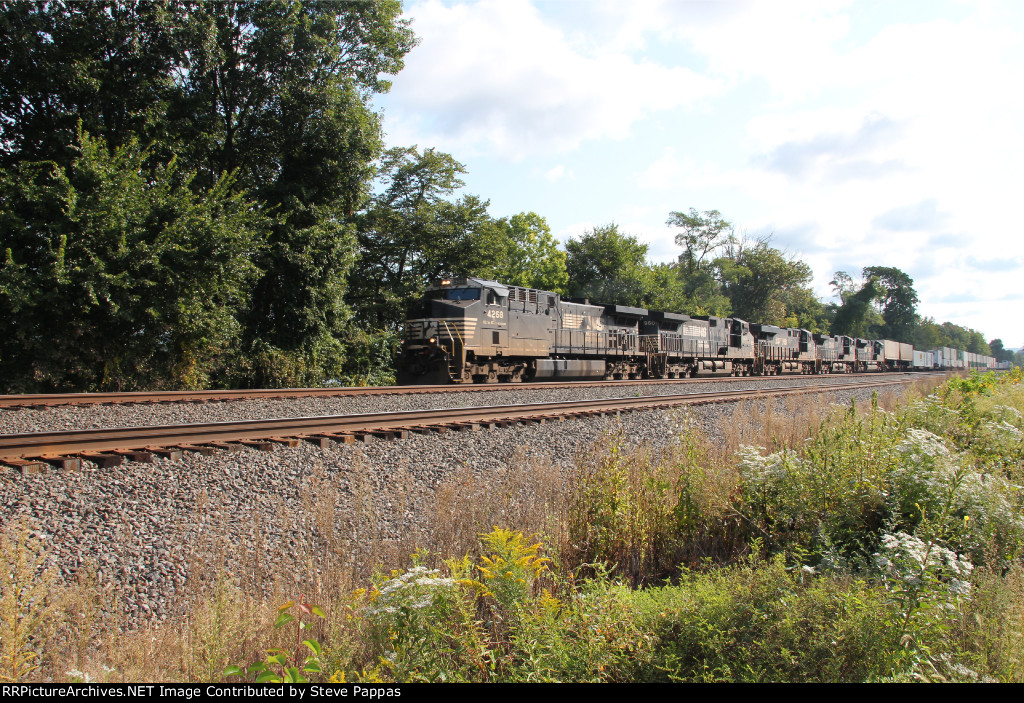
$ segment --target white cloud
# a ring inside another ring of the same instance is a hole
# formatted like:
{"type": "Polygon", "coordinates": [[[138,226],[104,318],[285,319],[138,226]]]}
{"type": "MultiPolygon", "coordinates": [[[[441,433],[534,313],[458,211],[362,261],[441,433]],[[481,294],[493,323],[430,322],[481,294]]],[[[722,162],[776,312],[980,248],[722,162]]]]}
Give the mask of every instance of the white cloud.
{"type": "Polygon", "coordinates": [[[692,161],[685,159],[680,159],[676,154],[675,150],[670,148],[666,150],[663,156],[652,163],[642,171],[636,174],[636,183],[641,188],[655,190],[672,190],[687,170],[692,170],[692,161]]]}
{"type": "Polygon", "coordinates": [[[928,10],[935,19],[916,19],[913,4],[898,8],[903,21],[882,26],[881,9],[840,0],[761,2],[602,1],[532,5],[524,0],[487,0],[468,6],[428,0],[406,7],[424,44],[408,56],[407,69],[396,80],[387,120],[392,143],[422,143],[464,156],[487,153],[491,164],[559,154],[557,166],[526,164],[521,180],[573,194],[545,213],[564,238],[610,220],[650,244],[652,256],[671,257],[671,233],[663,224],[669,209],[716,207],[741,229],[757,234],[775,232],[777,242],[803,254],[816,273],[815,286],[824,295],[836,267],[856,273],[865,265],[897,266],[915,275],[924,313],[984,330],[1005,328],[1020,302],[1001,299],[1019,286],[1024,247],[1016,203],[1024,189],[1024,90],[1024,24],[1020,7],[1011,3],[967,4],[928,10]],[[989,303],[979,307],[947,300],[950,289],[989,303]],[[604,152],[617,154],[606,169],[593,166],[604,152]],[[960,317],[980,307],[987,311],[979,321],[960,317]],[[587,192],[602,193],[600,201],[586,202],[587,192]]]}
{"type": "Polygon", "coordinates": [[[407,67],[394,81],[393,105],[402,113],[402,122],[388,124],[392,137],[419,134],[444,150],[456,144],[463,153],[470,147],[518,160],[532,154],[567,151],[590,139],[624,139],[634,124],[648,114],[689,104],[720,89],[718,83],[687,68],[671,67],[632,58],[623,52],[601,47],[590,50],[580,47],[525,0],[485,0],[477,4],[446,6],[435,0],[406,7],[423,42],[407,58],[407,67]]]}
{"type": "Polygon", "coordinates": [[[544,173],[544,178],[549,182],[554,182],[573,175],[572,171],[567,169],[563,164],[559,164],[544,173]]]}

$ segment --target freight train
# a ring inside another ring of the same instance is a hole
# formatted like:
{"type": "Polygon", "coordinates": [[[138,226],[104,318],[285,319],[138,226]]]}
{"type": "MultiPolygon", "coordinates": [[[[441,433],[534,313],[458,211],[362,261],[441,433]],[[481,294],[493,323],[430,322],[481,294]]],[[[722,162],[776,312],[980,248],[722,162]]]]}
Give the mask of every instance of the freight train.
{"type": "Polygon", "coordinates": [[[593,304],[586,300],[565,300],[558,293],[508,285],[478,278],[446,279],[426,291],[407,322],[396,364],[398,384],[479,383],[601,379],[682,378],[703,375],[757,375],[842,373],[928,369],[997,368],[994,358],[946,348],[920,352],[907,343],[815,334],[803,329],[784,328],[727,317],[695,316],[620,305],[593,304]]]}

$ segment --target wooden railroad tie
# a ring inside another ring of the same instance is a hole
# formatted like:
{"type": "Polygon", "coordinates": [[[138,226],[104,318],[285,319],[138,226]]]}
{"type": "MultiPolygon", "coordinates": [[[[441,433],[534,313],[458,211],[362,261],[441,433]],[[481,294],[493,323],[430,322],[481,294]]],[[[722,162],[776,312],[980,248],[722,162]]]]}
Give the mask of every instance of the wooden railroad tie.
{"type": "Polygon", "coordinates": [[[176,445],[175,449],[201,454],[201,456],[209,456],[213,454],[215,450],[215,447],[203,445],[179,444],[181,445],[176,445]]]}
{"type": "Polygon", "coordinates": [[[237,452],[241,451],[242,447],[241,445],[236,443],[216,442],[205,442],[203,446],[221,450],[231,452],[237,452]]]}
{"type": "Polygon", "coordinates": [[[265,440],[238,440],[238,444],[250,447],[259,451],[268,452],[273,451],[276,445],[273,441],[265,440]]]}
{"type": "Polygon", "coordinates": [[[9,458],[1,460],[4,466],[16,469],[24,473],[39,473],[45,470],[45,463],[37,460],[29,460],[17,458],[9,458]]]}
{"type": "Polygon", "coordinates": [[[177,447],[157,447],[147,446],[145,450],[155,455],[174,461],[181,460],[183,453],[182,449],[177,447]]]}
{"type": "Polygon", "coordinates": [[[125,457],[119,454],[114,453],[94,452],[82,452],[78,455],[102,468],[110,468],[118,466],[124,462],[125,457]]]}
{"type": "Polygon", "coordinates": [[[56,454],[44,454],[32,458],[40,460],[62,471],[76,471],[81,469],[81,459],[76,456],[68,456],[56,454]]]}

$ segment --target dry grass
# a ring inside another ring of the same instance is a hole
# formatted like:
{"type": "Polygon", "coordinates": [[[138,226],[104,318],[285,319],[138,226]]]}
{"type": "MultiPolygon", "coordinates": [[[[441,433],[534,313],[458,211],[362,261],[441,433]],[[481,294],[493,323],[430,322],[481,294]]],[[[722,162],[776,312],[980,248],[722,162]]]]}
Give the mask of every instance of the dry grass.
{"type": "MultiPolygon", "coordinates": [[[[226,663],[247,664],[261,658],[272,643],[286,644],[287,637],[271,627],[277,604],[301,597],[326,609],[329,618],[312,632],[329,645],[329,656],[342,661],[358,648],[358,634],[346,624],[354,589],[365,586],[375,570],[409,565],[409,555],[421,548],[445,557],[479,553],[479,534],[505,525],[542,540],[565,564],[580,563],[594,553],[586,539],[608,539],[621,554],[623,571],[637,584],[664,575],[679,565],[732,558],[739,548],[738,524],[730,521],[730,505],[739,480],[730,456],[742,443],[771,447],[796,446],[828,416],[830,404],[807,395],[764,404],[743,403],[723,412],[714,437],[707,437],[683,419],[679,444],[662,452],[646,448],[619,454],[614,437],[595,445],[586,460],[569,472],[520,450],[498,474],[485,476],[464,465],[433,491],[433,513],[406,520],[431,495],[414,480],[412,466],[393,466],[383,491],[370,466],[358,463],[348,468],[348,492],[340,490],[322,466],[314,471],[297,506],[278,505],[283,528],[302,527],[308,544],[268,546],[263,527],[253,524],[254,539],[241,545],[213,541],[201,546],[167,621],[128,631],[114,589],[100,589],[87,567],[73,583],[50,587],[45,579],[37,579],[34,591],[23,575],[41,573],[39,547],[9,534],[3,547],[4,567],[22,575],[21,590],[3,590],[2,675],[9,679],[67,680],[72,669],[93,680],[178,681],[218,681],[226,663]],[[619,504],[609,508],[619,521],[601,535],[583,530],[580,495],[607,496],[609,475],[620,483],[615,489],[619,504]],[[668,541],[666,530],[682,530],[687,539],[668,541]]],[[[200,495],[195,503],[197,520],[217,509],[216,499],[200,495]]],[[[893,407],[896,396],[887,392],[877,400],[884,407],[893,407]]]]}

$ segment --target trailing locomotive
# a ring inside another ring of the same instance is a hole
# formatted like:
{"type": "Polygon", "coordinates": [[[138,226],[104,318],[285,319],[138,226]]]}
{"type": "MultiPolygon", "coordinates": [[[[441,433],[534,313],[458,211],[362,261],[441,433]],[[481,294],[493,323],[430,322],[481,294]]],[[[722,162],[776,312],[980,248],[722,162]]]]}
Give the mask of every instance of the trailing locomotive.
{"type": "Polygon", "coordinates": [[[680,378],[701,375],[775,375],[783,373],[810,374],[936,368],[994,367],[994,359],[952,350],[914,352],[912,345],[885,340],[868,340],[813,334],[808,331],[747,322],[738,318],[687,315],[626,306],[592,304],[588,301],[564,300],[556,293],[475,278],[445,280],[428,290],[408,321],[397,363],[398,384],[477,383],[601,379],[680,378]]]}

